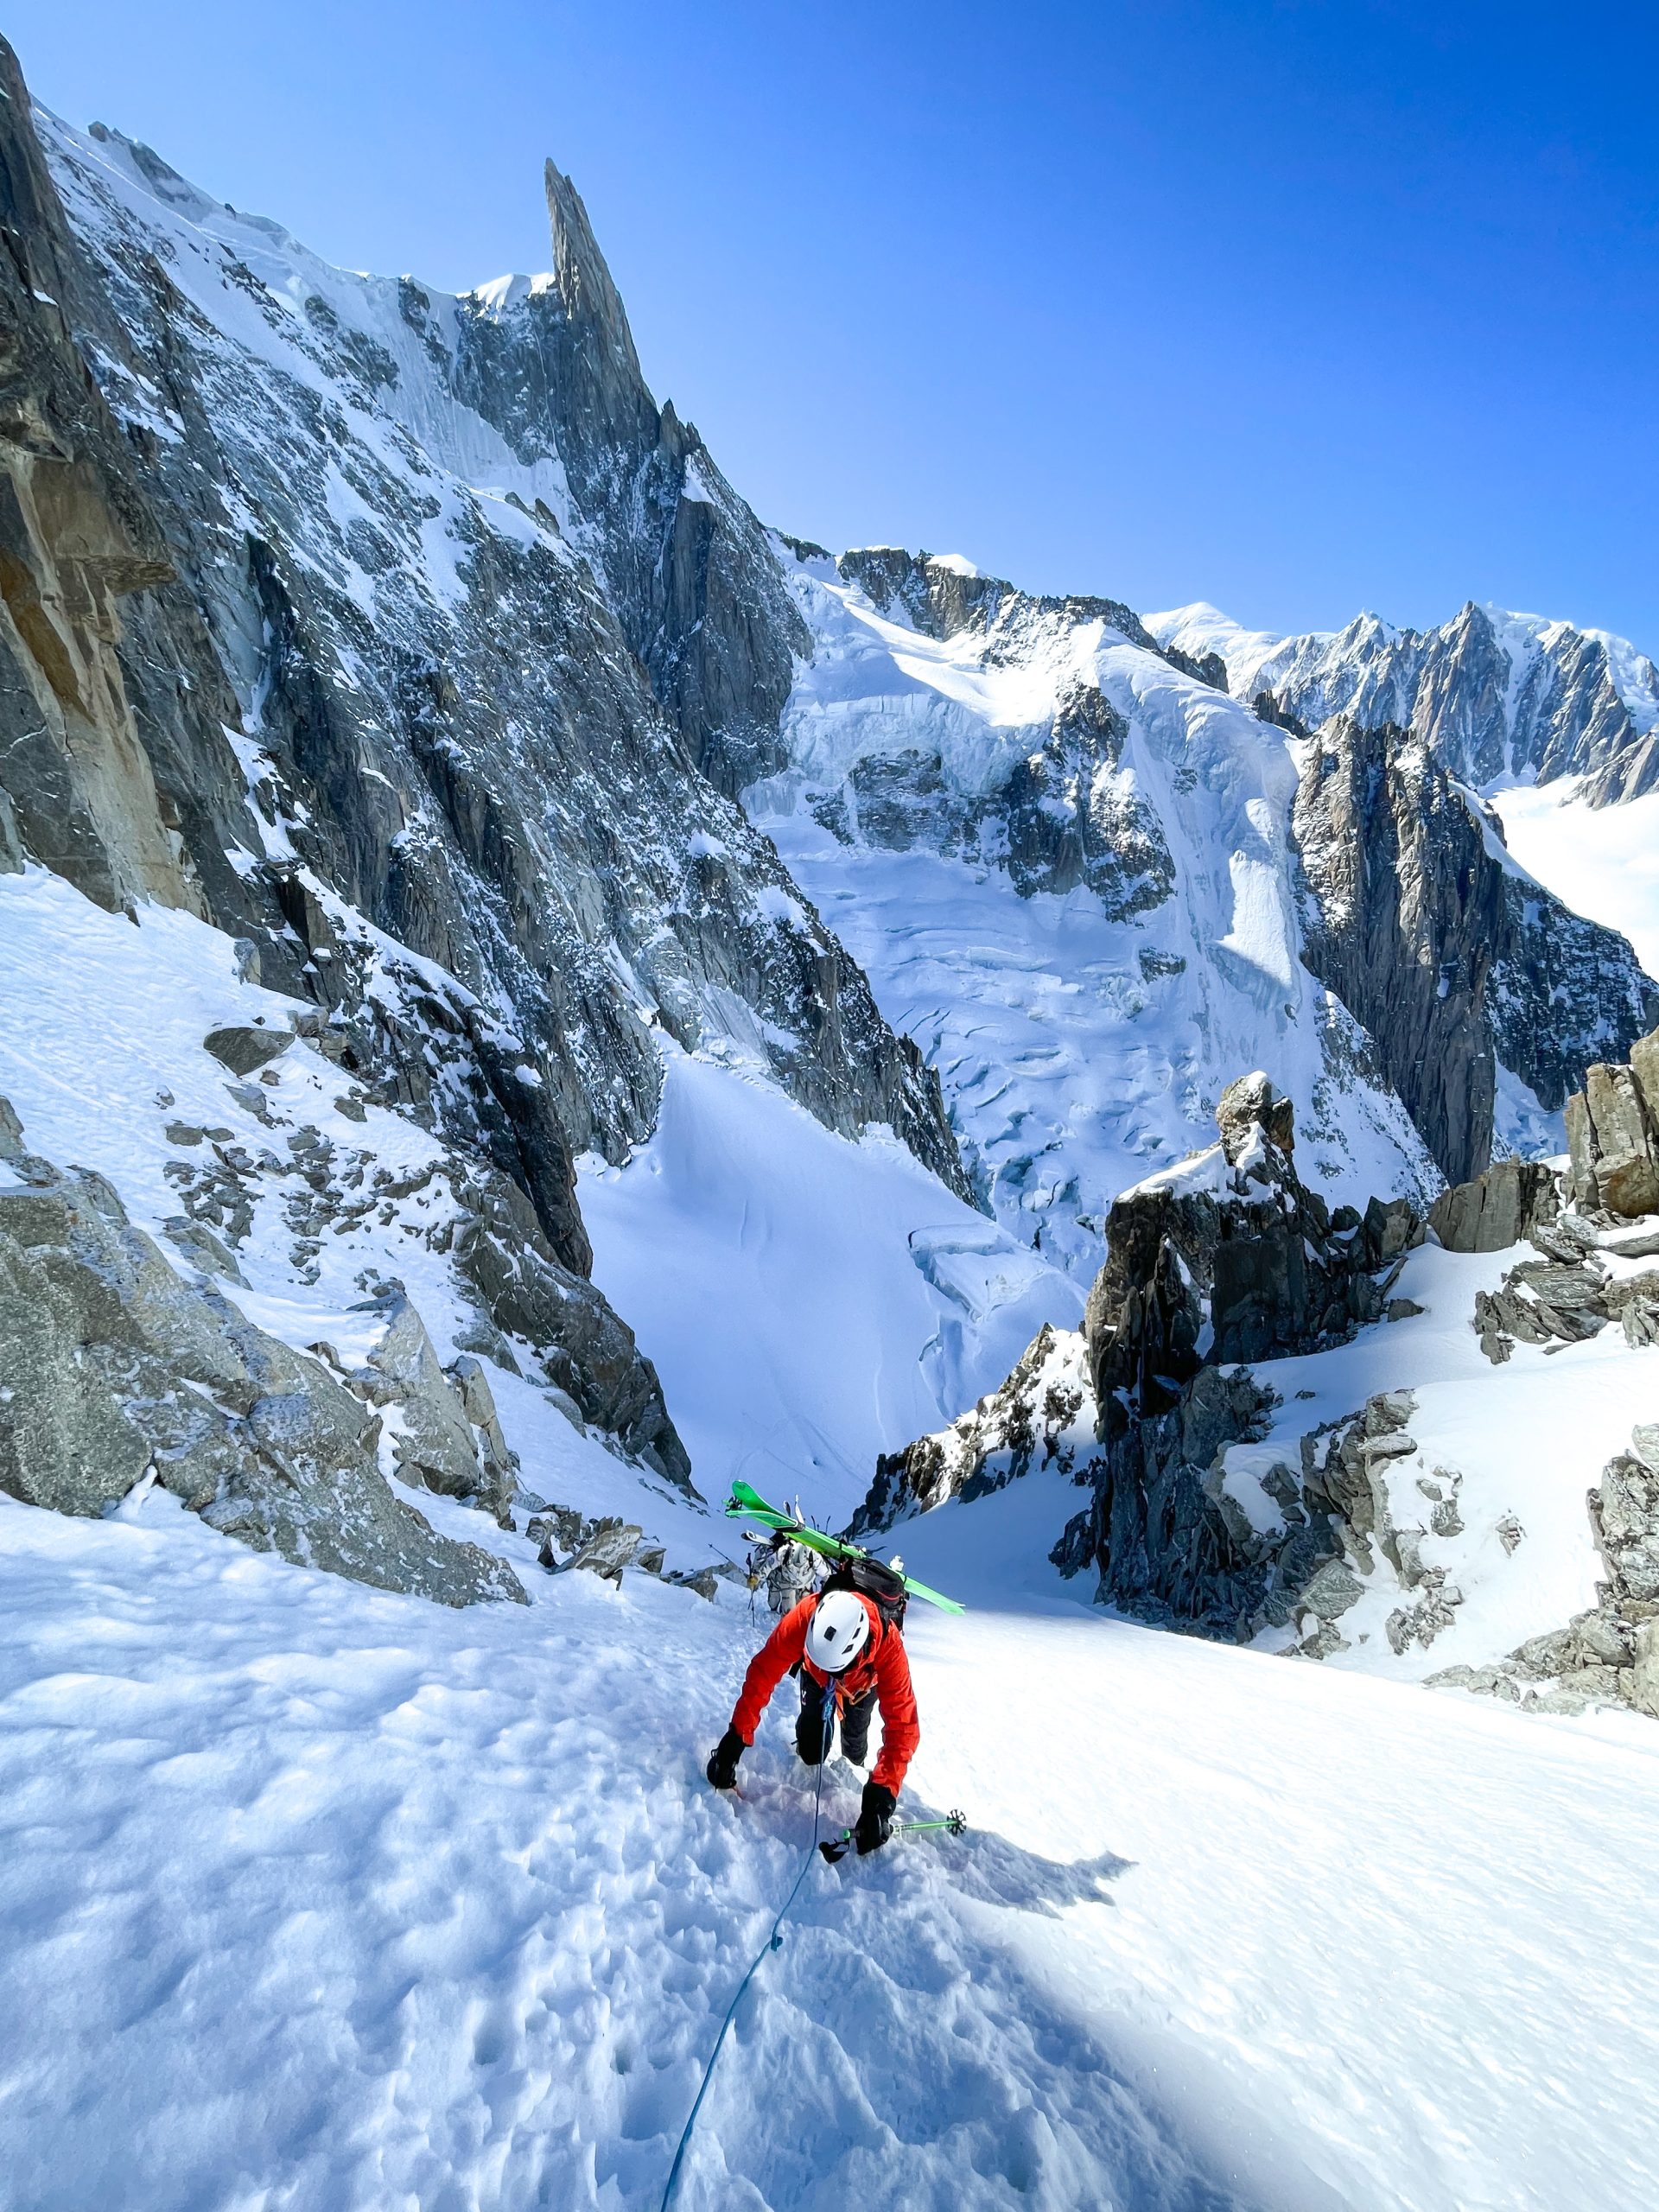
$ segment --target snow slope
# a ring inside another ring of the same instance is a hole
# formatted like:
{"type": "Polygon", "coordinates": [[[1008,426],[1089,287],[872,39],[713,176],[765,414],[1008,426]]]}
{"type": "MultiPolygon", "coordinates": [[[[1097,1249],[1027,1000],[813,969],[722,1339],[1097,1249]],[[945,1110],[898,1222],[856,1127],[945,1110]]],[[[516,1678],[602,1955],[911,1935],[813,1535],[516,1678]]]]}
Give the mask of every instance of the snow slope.
{"type": "Polygon", "coordinates": [[[883,611],[825,558],[797,559],[789,575],[814,637],[814,658],[799,668],[784,724],[793,766],[745,792],[745,804],[868,976],[887,1019],[918,1039],[941,1077],[960,1141],[982,1174],[998,1219],[1086,1285],[1098,1262],[1098,1226],[1117,1191],[1192,1148],[1224,1084],[1250,1066],[1267,1065],[1298,1105],[1299,1160],[1332,1201],[1433,1189],[1439,1178],[1397,1099],[1371,1071],[1363,1033],[1303,966],[1288,819],[1297,772],[1286,738],[1224,695],[1182,674],[1095,615],[1020,598],[993,637],[974,627],[940,639],[917,629],[897,601],[883,611]],[[1094,688],[1128,728],[1120,766],[1108,777],[1114,804],[1153,818],[1172,865],[1173,894],[1117,919],[1088,888],[1019,896],[1001,862],[994,823],[968,855],[921,836],[906,849],[830,830],[824,804],[863,761],[937,753],[942,808],[995,796],[1026,755],[1046,742],[1064,700],[1079,685],[1094,688]]]}
{"type": "MultiPolygon", "coordinates": [[[[537,1575],[522,1541],[464,1521],[518,1560],[535,1602],[457,1613],[349,1586],[232,1546],[156,1492],[105,1524],[76,1524],[0,1500],[0,2171],[30,2212],[251,2208],[382,2212],[389,2206],[653,2208],[721,2014],[801,1862],[811,1808],[776,1713],[745,1764],[743,1802],[716,1800],[699,1771],[756,1636],[741,1598],[537,1575]]],[[[907,1533],[916,1566],[975,1603],[965,1619],[918,1618],[910,1637],[925,1727],[907,1803],[969,1810],[969,1835],[811,1871],[785,1948],[763,1966],[706,2103],[680,2192],[687,2212],[817,2206],[1383,2212],[1646,2208],[1659,2113],[1657,1763],[1638,1732],[1531,1723],[1491,1709],[1116,1624],[1033,1587],[1032,1497],[1018,1489],[907,1533]]],[[[831,1769],[829,1818],[849,1817],[855,1777],[831,1769]]]]}
{"type": "Polygon", "coordinates": [[[1574,781],[1553,785],[1511,786],[1493,794],[1510,849],[1529,871],[1577,912],[1625,934],[1649,974],[1659,974],[1659,792],[1609,807],[1592,808],[1581,801],[1574,781]]]}
{"type": "MultiPolygon", "coordinates": [[[[109,1178],[133,1219],[187,1274],[164,1226],[181,1216],[181,1178],[236,1162],[251,1224],[234,1256],[245,1283],[222,1287],[252,1321],[301,1351],[325,1338],[348,1363],[365,1357],[385,1320],[362,1310],[377,1284],[402,1282],[446,1362],[477,1313],[462,1300],[444,1249],[456,1202],[437,1141],[406,1117],[351,1096],[354,1086],[310,1044],[296,1040],[269,1071],[276,1080],[251,1092],[202,1049],[202,1037],[215,1026],[260,1022],[284,1030],[297,1003],[238,979],[232,941],[188,914],[155,906],[137,909],[137,924],[95,906],[55,875],[35,870],[0,879],[0,1091],[21,1116],[27,1145],[58,1165],[92,1167],[109,1178]],[[340,1182],[385,1173],[417,1188],[301,1244],[296,1214],[308,1195],[304,1176],[318,1157],[290,1144],[313,1132],[340,1182]],[[263,1093],[264,1120],[245,1102],[263,1093]],[[194,1132],[197,1141],[178,1141],[168,1131],[194,1132]]],[[[564,1417],[527,1377],[488,1362],[490,1385],[531,1492],[590,1514],[626,1509],[688,1567],[725,1554],[721,1533],[669,1485],[639,1476],[564,1417]]],[[[467,1512],[462,1527],[469,1541],[490,1525],[483,1514],[467,1512]]]]}
{"type": "Polygon", "coordinates": [[[658,1370],[707,1496],[719,1497],[739,1472],[766,1493],[796,1495],[828,1525],[842,1526],[865,1492],[878,1452],[895,1450],[997,1383],[1045,1320],[1080,1319],[1081,1290],[1009,1234],[953,1197],[892,1139],[874,1133],[855,1145],[834,1135],[742,1065],[671,1052],[658,1131],[622,1169],[585,1160],[579,1195],[595,1255],[594,1280],[629,1321],[658,1370]]]}
{"type": "MultiPolygon", "coordinates": [[[[1281,1401],[1265,1439],[1227,1450],[1225,1486],[1257,1531],[1284,1526],[1282,1513],[1260,1482],[1278,1461],[1300,1465],[1300,1438],[1355,1414],[1374,1392],[1409,1390],[1416,1404],[1405,1426],[1417,1448],[1378,1468],[1396,1529],[1419,1530],[1422,1565],[1442,1570],[1462,1599],[1433,1642],[1393,1651],[1385,1629],[1391,1615],[1415,1602],[1384,1560],[1363,1580],[1363,1597],[1337,1624],[1348,1646],[1322,1663],[1413,1681],[1460,1663],[1479,1667],[1593,1606],[1605,1573],[1584,1501],[1613,1455],[1629,1449],[1631,1427],[1651,1418],[1659,1395],[1659,1363],[1649,1348],[1633,1349],[1616,1325],[1586,1342],[1553,1350],[1517,1344],[1507,1363],[1497,1367],[1483,1355],[1471,1322],[1477,1291],[1494,1289],[1529,1247],[1481,1255],[1453,1255],[1427,1244],[1408,1255],[1394,1294],[1425,1309],[1396,1323],[1377,1323],[1335,1351],[1255,1363],[1250,1371],[1281,1401]],[[1455,1502],[1461,1529],[1444,1537],[1430,1530],[1430,1501],[1422,1481],[1455,1502]],[[1511,1548],[1498,1532],[1508,1522],[1523,1532],[1511,1548]]],[[[1263,1632],[1263,1648],[1282,1650],[1296,1639],[1294,1627],[1263,1632]]]]}

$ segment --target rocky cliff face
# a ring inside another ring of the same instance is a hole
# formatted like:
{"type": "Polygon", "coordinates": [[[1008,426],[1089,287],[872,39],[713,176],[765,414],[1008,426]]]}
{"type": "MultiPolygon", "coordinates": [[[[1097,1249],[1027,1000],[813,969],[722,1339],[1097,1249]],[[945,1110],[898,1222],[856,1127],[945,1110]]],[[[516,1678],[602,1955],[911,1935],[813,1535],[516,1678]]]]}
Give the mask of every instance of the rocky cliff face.
{"type": "MultiPolygon", "coordinates": [[[[179,808],[156,774],[151,749],[158,702],[152,669],[211,672],[212,658],[119,428],[100,393],[71,324],[78,322],[100,350],[118,341],[67,231],[27,122],[27,95],[10,48],[0,47],[0,867],[21,868],[25,852],[63,873],[106,907],[149,897],[201,909],[206,897],[182,835],[179,808]]],[[[217,768],[235,782],[235,762],[213,725],[212,694],[205,703],[187,694],[171,717],[175,748],[218,753],[217,768]]]]}
{"type": "Polygon", "coordinates": [[[1325,1523],[1306,1529],[1289,1554],[1255,1546],[1236,1510],[1229,1512],[1215,1471],[1226,1446],[1254,1435],[1273,1401],[1239,1363],[1335,1345],[1382,1313],[1402,1255],[1422,1230],[1407,1201],[1332,1212],[1294,1171],[1290,1104],[1258,1073],[1230,1087],[1218,1109],[1222,1144],[1120,1198],[1107,1223],[1107,1259],[1089,1300],[1084,1332],[1101,1449],[1092,1478],[1093,1503],[1069,1526],[1055,1554],[1068,1573],[1094,1565],[1103,1596],[1145,1618],[1245,1637],[1257,1630],[1268,1597],[1293,1588],[1332,1548],[1325,1523]]]}
{"type": "MultiPolygon", "coordinates": [[[[159,1247],[103,1179],[82,1185],[24,1155],[23,1179],[55,1197],[16,1202],[0,1342],[9,1414],[5,1487],[38,1502],[94,1511],[141,1478],[143,1453],[226,1531],[362,1579],[457,1601],[508,1592],[492,1559],[439,1538],[385,1485],[386,1474],[505,1517],[517,1483],[488,1375],[533,1388],[584,1440],[696,1503],[688,1462],[649,1362],[591,1282],[572,1159],[585,1146],[618,1156],[652,1127],[665,1047],[708,1046],[760,1067],[836,1129],[885,1122],[958,1189],[966,1183],[932,1077],[878,1014],[864,979],[714,777],[730,785],[775,729],[801,629],[768,543],[688,429],[652,401],[579,198],[550,170],[555,274],[454,300],[330,270],[272,225],[211,203],[143,146],[32,115],[10,49],[0,50],[0,871],[46,868],[111,913],[176,909],[211,926],[189,939],[186,989],[233,963],[251,1014],[205,1039],[225,1109],[168,1121],[159,1247]],[[232,1300],[274,1293],[291,1334],[310,1301],[378,1343],[342,1363],[326,1326],[303,1351],[247,1324],[232,1300]],[[400,1281],[408,1238],[435,1264],[448,1369],[400,1281]],[[219,1414],[193,1415],[187,1385],[216,1359],[219,1414]],[[84,1351],[85,1386],[63,1382],[69,1342],[84,1351]]],[[[29,879],[8,915],[25,933],[44,915],[96,994],[109,946],[29,879]]],[[[162,1135],[149,1096],[123,1096],[115,1155],[141,1160],[162,1135]]],[[[152,953],[182,957],[183,940],[142,927],[134,954],[152,953]]]]}
{"type": "MultiPolygon", "coordinates": [[[[446,378],[455,396],[499,432],[522,465],[561,469],[569,500],[571,539],[590,560],[627,642],[702,771],[728,796],[779,763],[778,723],[791,681],[792,657],[809,644],[763,531],[719,472],[693,426],[681,423],[671,405],[658,409],[646,387],[621,303],[574,184],[549,162],[545,181],[555,264],[550,277],[486,288],[456,302],[446,378]]],[[[402,309],[425,333],[435,333],[431,296],[405,285],[402,309]]]]}
{"type": "MultiPolygon", "coordinates": [[[[421,1025],[370,1020],[387,1086],[430,1093],[431,1111],[519,1182],[564,1260],[587,1264],[569,1161],[588,1145],[616,1156],[652,1127],[661,1073],[653,1027],[686,1045],[728,1039],[839,1129],[884,1120],[949,1179],[962,1178],[931,1079],[878,1016],[862,977],[798,895],[772,849],[695,765],[749,744],[780,701],[796,621],[760,531],[686,433],[645,392],[614,292],[568,181],[551,176],[556,276],[454,300],[327,270],[275,227],[211,204],[143,147],[44,122],[56,183],[41,163],[20,96],[5,116],[10,173],[27,181],[20,315],[43,329],[16,370],[38,411],[66,416],[47,371],[79,394],[58,476],[101,467],[132,517],[124,586],[174,576],[113,645],[107,606],[86,616],[131,690],[130,802],[79,882],[162,889],[247,941],[264,979],[355,1019],[365,1005],[336,940],[353,916],[447,973],[475,1013],[448,1041],[454,1079],[429,1086],[421,1025]]],[[[37,858],[56,855],[29,790],[8,770],[22,841],[37,858]]]]}
{"type": "Polygon", "coordinates": [[[1106,1224],[1107,1255],[1090,1299],[1082,1336],[1043,1332],[1001,1388],[949,1429],[883,1459],[855,1528],[879,1528],[959,1496],[966,1499],[1051,1466],[1092,1493],[1060,1535],[1052,1557],[1068,1575],[1093,1569],[1100,1598],[1146,1621],[1246,1641],[1266,1624],[1289,1620],[1304,1585],[1341,1549],[1339,1501],[1295,1503],[1296,1522],[1262,1541],[1224,1488],[1223,1465],[1229,1446],[1262,1435],[1274,1401],[1242,1363],[1337,1345],[1385,1312],[1394,1276],[1422,1226],[1407,1201],[1333,1211],[1296,1174],[1292,1104],[1259,1072],[1229,1086],[1218,1109],[1221,1143],[1121,1197],[1106,1224]]]}
{"type": "Polygon", "coordinates": [[[1627,1065],[1600,1063],[1588,1068],[1584,1090],[1567,1101],[1566,1121],[1570,1148],[1572,1192],[1580,1206],[1624,1220],[1659,1211],[1659,1029],[1630,1045],[1627,1065]]]}
{"type": "Polygon", "coordinates": [[[1392,726],[1371,728],[1339,715],[1306,744],[1293,819],[1308,887],[1304,957],[1369,1028],[1385,1067],[1443,1171],[1454,1184],[1479,1174],[1491,1156],[1499,1068],[1518,1077],[1547,1111],[1560,1111],[1588,1065],[1610,1048],[1621,1052],[1649,1025],[1659,997],[1624,939],[1573,914],[1508,858],[1497,825],[1445,766],[1431,741],[1392,726]]]}

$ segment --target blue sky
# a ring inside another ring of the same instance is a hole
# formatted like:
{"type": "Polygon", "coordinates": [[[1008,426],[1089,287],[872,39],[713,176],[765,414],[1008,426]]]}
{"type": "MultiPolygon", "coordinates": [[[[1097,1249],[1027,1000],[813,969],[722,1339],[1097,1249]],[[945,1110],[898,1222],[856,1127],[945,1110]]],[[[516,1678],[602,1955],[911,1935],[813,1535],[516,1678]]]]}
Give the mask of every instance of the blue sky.
{"type": "Polygon", "coordinates": [[[237,207],[274,215],[331,259],[458,287],[548,260],[538,164],[550,153],[576,178],[623,293],[652,389],[697,423],[724,469],[768,521],[833,544],[893,541],[959,552],[1035,588],[1107,592],[1147,610],[1202,596],[1268,627],[1334,626],[1362,606],[1421,624],[1481,598],[1618,629],[1659,652],[1653,508],[1659,451],[1658,10],[1625,7],[1145,0],[1138,6],[918,1],[792,9],[771,1],[317,4],[238,10],[195,0],[13,0],[5,22],[36,96],[73,120],[111,123],[237,207]]]}

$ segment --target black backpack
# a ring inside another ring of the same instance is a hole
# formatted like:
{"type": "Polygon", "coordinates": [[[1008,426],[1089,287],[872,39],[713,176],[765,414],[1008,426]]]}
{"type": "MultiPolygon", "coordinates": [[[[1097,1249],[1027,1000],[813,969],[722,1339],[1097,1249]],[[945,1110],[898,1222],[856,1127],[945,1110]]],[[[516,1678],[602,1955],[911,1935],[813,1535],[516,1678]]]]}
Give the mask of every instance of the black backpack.
{"type": "Polygon", "coordinates": [[[901,1575],[880,1561],[868,1557],[839,1561],[820,1588],[820,1594],[836,1590],[851,1590],[874,1601],[885,1628],[901,1633],[909,1596],[901,1575]]]}

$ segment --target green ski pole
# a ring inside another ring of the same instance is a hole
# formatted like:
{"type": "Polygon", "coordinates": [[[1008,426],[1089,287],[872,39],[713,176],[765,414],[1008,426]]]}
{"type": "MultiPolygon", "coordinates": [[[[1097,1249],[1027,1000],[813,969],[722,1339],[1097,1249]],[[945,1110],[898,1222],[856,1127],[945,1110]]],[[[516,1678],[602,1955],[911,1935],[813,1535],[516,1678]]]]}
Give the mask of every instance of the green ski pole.
{"type": "MultiPolygon", "coordinates": [[[[895,1823],[891,1833],[896,1834],[942,1831],[958,1836],[964,1833],[968,1825],[963,1814],[958,1809],[943,1819],[895,1823]]],[[[848,1827],[837,1838],[819,1843],[819,1850],[828,1863],[837,1863],[850,1848],[855,1831],[848,1827]]]]}

